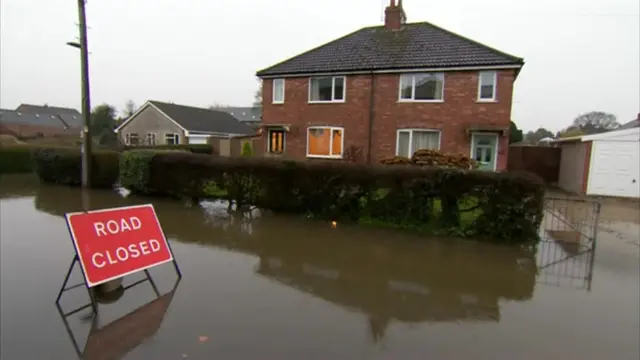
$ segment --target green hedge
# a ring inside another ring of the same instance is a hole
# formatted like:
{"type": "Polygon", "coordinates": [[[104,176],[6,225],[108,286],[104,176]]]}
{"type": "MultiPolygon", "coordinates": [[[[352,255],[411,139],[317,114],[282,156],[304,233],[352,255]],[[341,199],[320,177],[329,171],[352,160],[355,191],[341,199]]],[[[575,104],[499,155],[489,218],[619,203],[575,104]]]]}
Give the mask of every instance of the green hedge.
{"type": "MultiPolygon", "coordinates": [[[[39,179],[44,182],[75,186],[80,186],[82,177],[81,153],[78,149],[52,148],[41,148],[34,151],[35,168],[39,179]]],[[[94,150],[92,155],[91,178],[91,187],[96,188],[108,188],[113,187],[117,180],[119,175],[118,167],[119,153],[115,151],[101,150],[94,150]]]]}
{"type": "Polygon", "coordinates": [[[34,150],[32,147],[21,145],[15,145],[13,146],[3,146],[0,150],[0,174],[27,173],[32,172],[34,167],[32,155],[34,150]]]}
{"type": "Polygon", "coordinates": [[[183,153],[147,155],[122,164],[136,169],[121,169],[121,183],[135,184],[131,191],[144,194],[162,194],[196,199],[206,197],[206,190],[213,183],[222,197],[240,206],[251,204],[274,211],[301,214],[314,218],[345,221],[352,221],[425,231],[431,233],[450,233],[502,242],[524,243],[538,240],[538,228],[542,218],[544,187],[539,179],[528,174],[469,171],[431,167],[364,165],[325,161],[299,162],[271,159],[242,157],[232,158],[183,153]]]}
{"type": "Polygon", "coordinates": [[[179,144],[177,145],[158,145],[150,146],[152,145],[134,146],[127,146],[123,149],[126,151],[133,150],[151,150],[155,151],[172,150],[180,150],[200,154],[214,154],[214,147],[210,144],[179,144]]]}

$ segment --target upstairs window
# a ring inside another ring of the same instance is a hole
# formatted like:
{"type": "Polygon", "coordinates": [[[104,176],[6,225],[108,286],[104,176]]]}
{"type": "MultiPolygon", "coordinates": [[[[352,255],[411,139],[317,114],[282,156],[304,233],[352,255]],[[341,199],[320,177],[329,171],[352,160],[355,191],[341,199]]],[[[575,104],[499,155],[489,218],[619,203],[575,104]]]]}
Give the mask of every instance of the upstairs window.
{"type": "Polygon", "coordinates": [[[419,74],[404,74],[400,76],[400,101],[432,101],[436,102],[443,101],[444,81],[444,73],[421,73],[419,74]]]}
{"type": "Polygon", "coordinates": [[[337,76],[335,77],[316,77],[310,79],[309,92],[309,102],[343,102],[345,99],[346,85],[345,87],[346,79],[344,76],[337,76]]]}
{"type": "Polygon", "coordinates": [[[275,104],[280,104],[284,103],[285,93],[285,80],[283,79],[274,79],[273,82],[273,97],[272,102],[275,104]]]}
{"type": "Polygon", "coordinates": [[[479,78],[478,99],[480,101],[495,101],[496,99],[497,71],[484,71],[480,72],[478,78],[479,78]]]}
{"type": "Polygon", "coordinates": [[[179,134],[171,133],[167,134],[165,134],[165,143],[169,145],[176,145],[180,143],[180,138],[179,134]]]}
{"type": "Polygon", "coordinates": [[[307,152],[307,157],[330,158],[341,158],[343,151],[343,128],[337,127],[308,127],[307,152]]]}

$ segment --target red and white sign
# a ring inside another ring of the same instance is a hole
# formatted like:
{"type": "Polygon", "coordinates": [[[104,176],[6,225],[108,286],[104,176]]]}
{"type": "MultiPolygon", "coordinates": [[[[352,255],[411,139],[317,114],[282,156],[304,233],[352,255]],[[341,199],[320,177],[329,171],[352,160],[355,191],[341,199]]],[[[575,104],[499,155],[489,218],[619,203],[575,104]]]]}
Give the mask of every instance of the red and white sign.
{"type": "Polygon", "coordinates": [[[173,255],[166,240],[152,204],[65,214],[66,219],[88,286],[93,287],[112,280],[168,262],[173,261],[173,255]]]}

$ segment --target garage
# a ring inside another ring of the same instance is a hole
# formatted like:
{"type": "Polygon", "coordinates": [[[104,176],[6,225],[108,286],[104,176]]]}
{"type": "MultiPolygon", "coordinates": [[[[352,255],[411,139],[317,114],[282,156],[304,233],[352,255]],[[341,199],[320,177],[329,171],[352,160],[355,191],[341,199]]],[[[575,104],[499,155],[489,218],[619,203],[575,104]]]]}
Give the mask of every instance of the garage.
{"type": "Polygon", "coordinates": [[[195,135],[191,134],[188,138],[188,143],[191,144],[208,144],[209,135],[195,135]]]}
{"type": "Polygon", "coordinates": [[[570,192],[582,193],[587,195],[640,198],[640,127],[560,140],[556,143],[562,148],[558,186],[570,192]]]}

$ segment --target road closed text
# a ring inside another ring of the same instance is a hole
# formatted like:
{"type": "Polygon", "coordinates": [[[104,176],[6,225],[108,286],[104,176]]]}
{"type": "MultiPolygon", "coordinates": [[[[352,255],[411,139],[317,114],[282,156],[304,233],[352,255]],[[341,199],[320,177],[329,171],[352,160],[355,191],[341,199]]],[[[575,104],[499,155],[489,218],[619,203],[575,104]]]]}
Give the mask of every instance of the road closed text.
{"type": "MultiPolygon", "coordinates": [[[[107,265],[112,265],[155,253],[162,250],[161,243],[156,239],[146,239],[141,241],[132,243],[128,245],[117,247],[114,249],[96,252],[91,255],[91,261],[96,268],[102,268],[107,265]]],[[[132,217],[110,220],[103,222],[94,222],[93,227],[98,237],[107,236],[117,236],[127,232],[135,232],[140,230],[144,226],[138,217],[132,216],[132,217]]]]}

